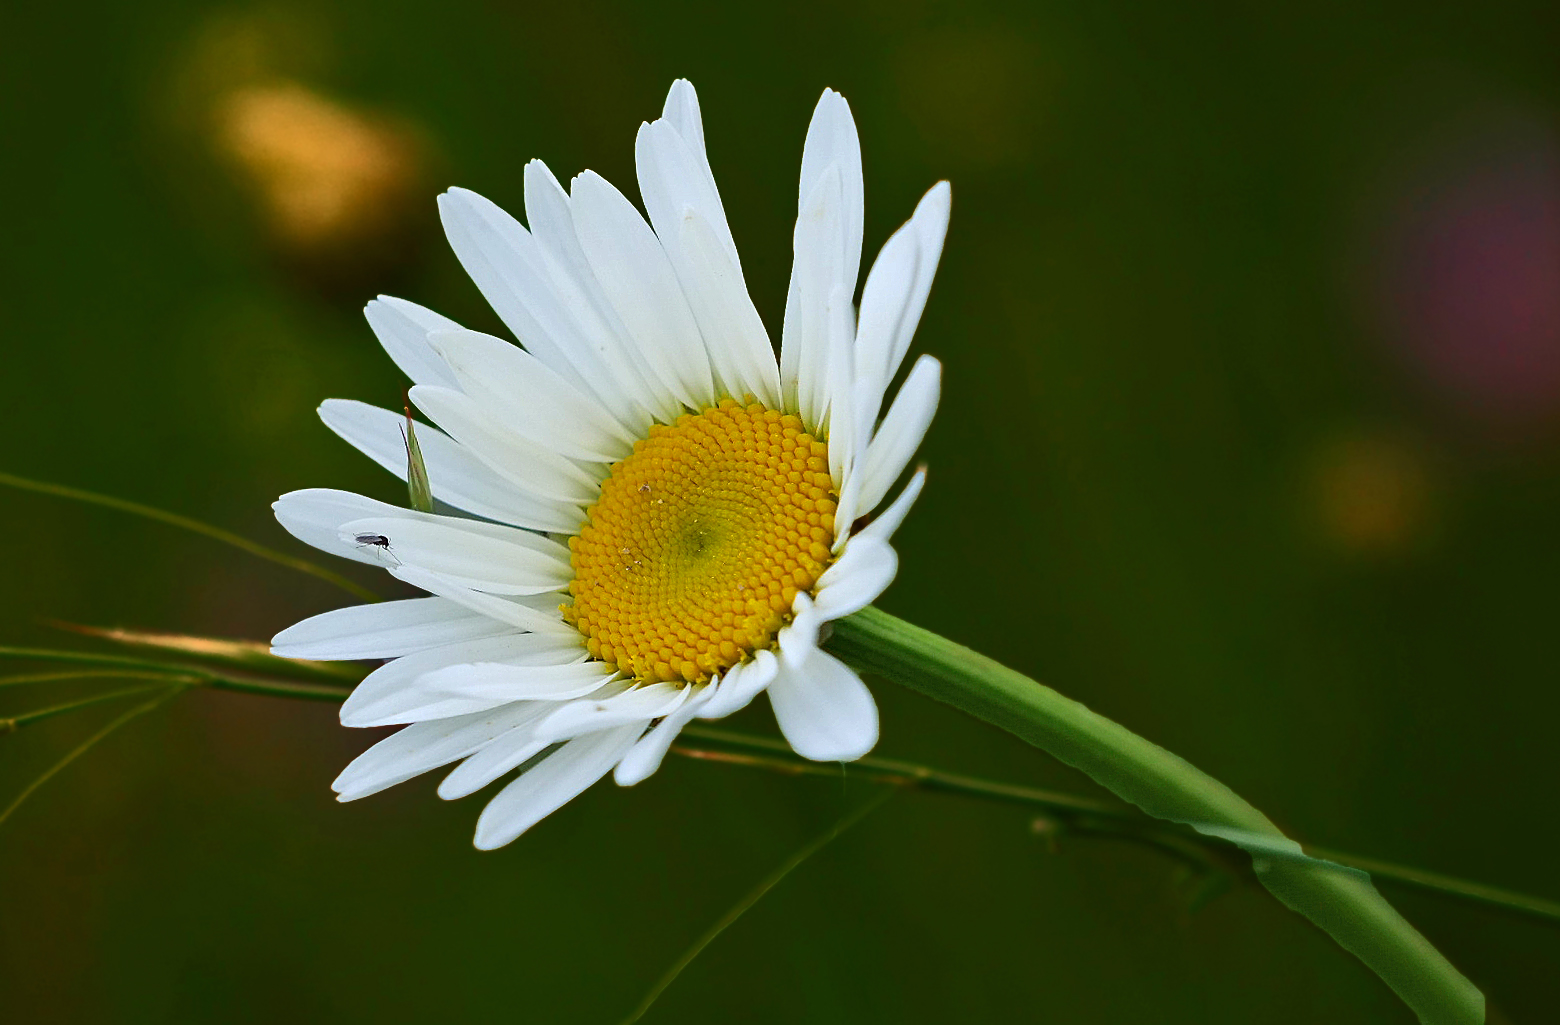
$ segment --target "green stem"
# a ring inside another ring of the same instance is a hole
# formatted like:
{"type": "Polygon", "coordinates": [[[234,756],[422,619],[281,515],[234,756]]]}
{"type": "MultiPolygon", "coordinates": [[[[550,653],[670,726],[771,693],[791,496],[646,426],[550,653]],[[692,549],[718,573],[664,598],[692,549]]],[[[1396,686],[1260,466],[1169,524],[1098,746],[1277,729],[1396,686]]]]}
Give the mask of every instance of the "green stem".
{"type": "MultiPolygon", "coordinates": [[[[1148,818],[1129,809],[1115,808],[1066,795],[1034,790],[1034,799],[1025,799],[1025,788],[962,777],[923,767],[909,773],[906,763],[864,758],[848,764],[852,778],[904,788],[956,794],[1032,806],[1044,816],[1035,823],[1046,828],[1053,845],[1059,835],[1090,837],[1137,843],[1182,862],[1201,876],[1234,876],[1242,873],[1241,864],[1229,856],[1240,854],[1232,845],[1148,818]]],[[[761,769],[791,776],[818,776],[838,781],[841,769],[837,763],[810,762],[795,755],[737,753],[750,750],[765,750],[770,744],[766,738],[688,727],[681,736],[715,741],[715,750],[678,742],[669,751],[691,759],[761,769]],[[743,737],[743,743],[732,742],[734,737],[743,737]]]]}
{"type": "Polygon", "coordinates": [[[44,620],[46,624],[74,633],[109,641],[126,647],[167,654],[180,658],[213,663],[244,671],[291,676],[308,676],[355,683],[366,674],[361,666],[349,663],[312,661],[286,658],[271,654],[269,645],[260,642],[90,626],[59,621],[44,620]]]}
{"type": "Polygon", "coordinates": [[[170,671],[144,671],[113,669],[73,670],[0,676],[0,688],[75,681],[89,679],[135,679],[168,680],[171,675],[170,671]]]}
{"type": "Polygon", "coordinates": [[[191,685],[200,681],[167,676],[162,684],[150,684],[103,693],[6,718],[0,718],[0,733],[14,732],[24,726],[60,715],[66,714],[88,707],[150,692],[167,690],[169,685],[180,687],[191,685]]]}
{"type": "Polygon", "coordinates": [[[52,778],[116,730],[130,721],[153,710],[182,691],[183,686],[171,686],[163,693],[149,701],[133,707],[112,720],[66,754],[37,777],[0,812],[0,824],[4,823],[29,797],[52,778]]]}
{"type": "Polygon", "coordinates": [[[1228,788],[1175,755],[1035,681],[969,649],[870,607],[835,624],[831,649],[853,665],[878,674],[997,725],[1080,770],[1147,813],[1235,843],[1252,853],[1255,875],[1281,902],[1310,919],[1380,976],[1427,1025],[1483,1025],[1484,996],[1378,894],[1363,873],[1308,857],[1260,812],[1228,788]]]}
{"type": "Polygon", "coordinates": [[[684,952],[655,984],[629,1016],[623,1020],[622,1025],[634,1025],[649,1011],[659,997],[700,953],[798,867],[846,831],[883,805],[897,791],[890,786],[845,815],[828,830],[797,851],[745,895],[684,952]]]}
{"type": "Polygon", "coordinates": [[[136,658],[70,650],[28,648],[9,646],[0,646],[0,657],[29,661],[55,662],[154,671],[184,671],[185,667],[171,667],[168,663],[136,658]]]}
{"type": "MultiPolygon", "coordinates": [[[[1162,823],[1128,807],[1059,792],[943,771],[921,764],[869,755],[849,765],[851,775],[926,791],[952,794],[1031,808],[1064,825],[1066,833],[1149,844],[1205,868],[1229,868],[1222,860],[1212,865],[1210,854],[1240,852],[1232,842],[1178,825],[1162,823]]],[[[1448,896],[1555,925],[1560,924],[1560,902],[1460,879],[1452,876],[1324,848],[1308,847],[1311,856],[1366,872],[1376,879],[1439,895],[1448,896]]],[[[683,729],[681,737],[717,746],[717,750],[691,747],[681,742],[671,750],[687,757],[764,769],[790,775],[814,775],[838,779],[839,767],[800,759],[783,740],[695,724],[683,729]],[[735,756],[732,751],[758,753],[735,756]]]]}
{"type": "Polygon", "coordinates": [[[1560,921],[1560,902],[1554,901],[1461,879],[1443,874],[1310,845],[1309,852],[1313,857],[1338,863],[1367,873],[1376,879],[1390,881],[1406,887],[1444,896],[1452,896],[1554,924],[1560,921]]]}
{"type": "MultiPolygon", "coordinates": [[[[912,762],[869,756],[850,766],[884,782],[1038,808],[1080,833],[1144,842],[1201,865],[1209,864],[1209,854],[1233,846],[1227,839],[1172,827],[1154,827],[1153,820],[1125,808],[1064,793],[947,772],[912,762]]],[[[0,685],[58,682],[88,677],[163,679],[174,673],[212,688],[259,695],[336,702],[350,694],[350,688],[292,681],[266,676],[224,676],[199,667],[75,651],[0,647],[0,657],[141,668],[146,671],[112,669],[0,677],[0,685]]],[[[1560,903],[1455,877],[1342,852],[1311,847],[1312,856],[1371,873],[1375,877],[1444,896],[1450,896],[1553,923],[1560,923],[1560,903]]],[[[798,758],[782,740],[694,724],[685,728],[682,735],[728,747],[776,756],[763,764],[753,761],[742,763],[792,774],[837,774],[837,769],[798,758]]],[[[279,671],[314,672],[327,665],[344,677],[348,671],[344,664],[313,664],[277,659],[279,671]]],[[[680,753],[716,761],[715,752],[689,750],[685,745],[680,753]]]]}
{"type": "Polygon", "coordinates": [[[11,658],[28,661],[58,662],[165,672],[186,677],[192,682],[220,689],[256,694],[332,702],[341,702],[352,692],[350,686],[296,682],[246,674],[218,673],[204,667],[64,650],[23,648],[0,646],[0,659],[11,658]]]}
{"type": "Polygon", "coordinates": [[[206,685],[213,689],[268,696],[296,698],[331,703],[341,703],[350,693],[352,688],[321,684],[296,683],[259,677],[211,674],[202,672],[206,685]]]}

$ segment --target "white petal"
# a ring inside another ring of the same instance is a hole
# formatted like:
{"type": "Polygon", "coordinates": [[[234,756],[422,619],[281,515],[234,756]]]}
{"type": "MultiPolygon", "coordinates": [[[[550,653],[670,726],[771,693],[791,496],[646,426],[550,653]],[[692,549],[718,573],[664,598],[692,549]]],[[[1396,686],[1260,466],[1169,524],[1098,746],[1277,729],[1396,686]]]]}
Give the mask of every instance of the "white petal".
{"type": "MultiPolygon", "coordinates": [[[[574,325],[550,320],[545,313],[555,302],[537,253],[535,243],[524,227],[490,201],[469,190],[454,188],[439,196],[438,204],[446,236],[459,261],[497,314],[523,345],[544,359],[557,354],[563,341],[554,332],[567,333],[574,325]]],[[[568,361],[558,360],[558,368],[567,373],[568,361]]]]}
{"type": "MultiPolygon", "coordinates": [[[[603,319],[586,293],[589,289],[568,266],[559,264],[558,246],[530,233],[503,210],[481,196],[464,189],[452,189],[440,197],[440,209],[447,236],[465,268],[497,312],[527,349],[586,393],[595,395],[629,427],[642,426],[644,411],[637,402],[648,390],[634,361],[621,359],[623,348],[615,325],[603,319]]],[[[534,226],[548,226],[546,200],[533,197],[533,168],[527,167],[527,200],[534,226]]],[[[572,219],[566,225],[572,241],[572,219]]]]}
{"type": "Polygon", "coordinates": [[[423,674],[415,680],[416,687],[427,691],[480,700],[505,701],[523,700],[564,701],[591,694],[618,674],[615,667],[599,661],[589,660],[558,665],[517,665],[500,662],[478,662],[457,664],[423,674]]]}
{"type": "Polygon", "coordinates": [[[467,755],[508,730],[530,712],[523,705],[432,722],[413,724],[372,746],[346,767],[332,785],[342,801],[350,801],[373,794],[467,755]]]}
{"type": "Polygon", "coordinates": [[[662,384],[678,400],[694,410],[706,407],[716,399],[711,369],[705,346],[671,266],[655,234],[626,197],[598,175],[587,171],[573,180],[571,208],[578,242],[602,290],[662,384]]]}
{"type": "Polygon", "coordinates": [[[652,412],[665,418],[675,416],[679,405],[659,384],[606,297],[587,260],[575,232],[571,200],[544,163],[533,159],[525,168],[526,209],[533,236],[544,257],[549,282],[558,302],[557,315],[572,324],[574,343],[560,349],[560,357],[574,366],[607,407],[636,437],[642,435],[653,418],[652,412]]]}
{"type": "MultiPolygon", "coordinates": [[[[852,401],[854,369],[853,344],[855,311],[849,295],[843,287],[838,287],[831,293],[825,316],[827,372],[826,387],[828,456],[831,475],[836,487],[840,487],[857,463],[866,439],[857,437],[852,401]]],[[[836,522],[846,523],[852,522],[850,509],[836,515],[836,522]]]]}
{"type": "Polygon", "coordinates": [[[437,424],[464,446],[484,464],[526,494],[573,505],[587,506],[595,501],[600,481],[576,464],[510,431],[494,419],[470,397],[453,389],[418,385],[410,390],[410,399],[437,424]]]}
{"type": "Polygon", "coordinates": [[[854,671],[828,653],[814,649],[809,658],[797,668],[784,667],[767,689],[777,722],[786,740],[799,755],[817,761],[850,761],[862,757],[875,745],[878,734],[877,710],[870,692],[854,671]]]}
{"type": "Polygon", "coordinates": [[[737,254],[716,185],[707,165],[671,122],[663,119],[650,124],[642,124],[636,138],[635,156],[638,181],[645,207],[656,233],[664,243],[676,240],[685,211],[693,210],[706,219],[722,247],[736,261],[737,254]]]}
{"type": "Polygon", "coordinates": [[[815,606],[817,617],[826,622],[847,616],[867,606],[886,590],[897,572],[898,558],[893,548],[886,542],[873,537],[858,535],[849,541],[839,559],[819,578],[815,606]]]}
{"type": "Polygon", "coordinates": [[[679,708],[667,715],[636,743],[618,764],[614,772],[614,781],[621,786],[631,786],[647,778],[657,770],[670,746],[684,727],[696,717],[714,694],[714,687],[706,686],[689,697],[679,708]]]}
{"type": "Polygon", "coordinates": [[[387,571],[394,577],[430,593],[447,599],[475,612],[524,631],[580,636],[577,631],[562,620],[558,607],[570,599],[563,591],[545,592],[532,595],[495,595],[476,590],[444,576],[415,567],[400,565],[387,567],[387,571]]]}
{"type": "Polygon", "coordinates": [[[636,162],[641,190],[651,220],[703,336],[714,373],[717,391],[740,399],[749,392],[772,406],[778,403],[778,375],[773,350],[744,284],[738,256],[714,182],[701,155],[695,153],[671,122],[663,120],[641,127],[636,143],[636,162]]]}
{"type": "Polygon", "coordinates": [[[679,79],[672,84],[663,108],[663,118],[673,126],[698,159],[705,174],[714,182],[706,152],[702,118],[696,92],[692,84],[685,79],[679,79]]]}
{"type": "MultiPolygon", "coordinates": [[[[425,707],[432,692],[419,684],[424,676],[449,666],[500,661],[516,666],[552,666],[581,664],[588,655],[581,644],[557,635],[511,633],[495,637],[455,643],[406,655],[377,668],[361,681],[342,705],[339,718],[343,725],[356,728],[396,724],[422,718],[443,718],[443,714],[404,714],[425,707]]],[[[446,714],[464,714],[490,705],[475,705],[446,714]]]]}
{"type": "Polygon", "coordinates": [[[703,334],[709,341],[710,360],[725,391],[740,402],[749,393],[770,408],[780,408],[780,379],[773,348],[734,259],[727,253],[707,220],[696,211],[689,211],[683,220],[674,244],[679,255],[678,270],[689,302],[703,334]]]}
{"type": "Polygon", "coordinates": [[[861,489],[856,510],[865,511],[875,508],[912,458],[934,417],[940,393],[940,363],[932,356],[922,356],[916,363],[900,390],[856,470],[861,478],[861,489]]]}
{"type": "Polygon", "coordinates": [[[455,322],[415,304],[389,296],[381,296],[367,304],[364,314],[386,352],[402,371],[415,383],[455,386],[454,376],[427,344],[426,337],[430,330],[458,328],[455,322]]]}
{"type": "Polygon", "coordinates": [[[831,89],[826,89],[819,100],[810,123],[804,147],[798,197],[799,203],[804,204],[810,192],[832,167],[837,168],[842,192],[838,213],[841,220],[840,240],[844,246],[842,266],[848,291],[853,297],[860,263],[864,218],[864,187],[859,139],[850,108],[843,96],[831,89]]]}
{"type": "Polygon", "coordinates": [[[536,728],[537,740],[558,741],[634,722],[644,724],[674,711],[687,700],[691,688],[662,683],[643,686],[634,686],[613,695],[575,700],[564,705],[539,723],[536,728]]]}
{"type": "Polygon", "coordinates": [[[941,254],[949,218],[950,191],[945,181],[934,186],[922,199],[910,221],[900,228],[884,245],[869,274],[863,291],[856,347],[857,374],[871,397],[865,404],[868,428],[880,409],[883,395],[904,357],[922,313],[941,254]]]}
{"type": "Polygon", "coordinates": [[[863,188],[859,142],[847,102],[834,91],[826,89],[813,115],[804,149],[799,191],[799,212],[792,243],[795,255],[782,335],[782,379],[788,402],[793,400],[810,428],[823,424],[828,413],[831,358],[828,307],[840,291],[848,302],[854,296],[860,261],[863,217],[863,188]]]}
{"type": "Polygon", "coordinates": [[[782,663],[785,667],[794,668],[808,660],[818,644],[820,627],[823,621],[809,596],[804,592],[798,592],[793,605],[793,618],[791,623],[781,629],[777,636],[777,643],[780,649],[782,663]]]}
{"type": "Polygon", "coordinates": [[[801,204],[793,236],[794,259],[783,324],[780,368],[785,405],[798,411],[809,430],[823,426],[827,408],[827,384],[829,361],[829,302],[836,294],[853,295],[855,274],[845,268],[844,199],[839,168],[831,164],[801,204]]]}
{"type": "Polygon", "coordinates": [[[887,542],[901,524],[918,497],[925,483],[926,477],[926,470],[924,466],[917,470],[895,501],[880,513],[854,536],[864,538],[869,537],[887,542]]]}
{"type": "Polygon", "coordinates": [[[566,547],[541,535],[499,525],[425,514],[419,519],[394,514],[367,517],[342,524],[339,529],[345,543],[366,535],[386,538],[389,544],[382,551],[402,565],[427,570],[474,589],[500,594],[533,594],[565,588],[573,576],[566,547]]]}
{"type": "Polygon", "coordinates": [[[779,667],[779,660],[770,650],[758,651],[751,662],[741,664],[728,671],[718,682],[713,695],[697,713],[699,718],[708,719],[723,718],[747,706],[774,679],[779,667]]]}
{"type": "MultiPolygon", "coordinates": [[[[442,502],[476,515],[527,528],[573,534],[584,518],[579,506],[538,496],[510,485],[463,446],[435,428],[418,424],[415,429],[434,496],[442,502]]],[[[320,405],[319,414],[324,423],[339,436],[404,481],[407,475],[407,460],[403,437],[404,415],[351,400],[330,399],[320,405]]]]}
{"type": "Polygon", "coordinates": [[[390,601],[338,609],[308,618],[278,633],[272,640],[272,653],[281,657],[315,660],[344,660],[392,658],[430,648],[514,632],[512,627],[466,609],[448,599],[433,597],[390,601]]]}
{"type": "Polygon", "coordinates": [[[632,745],[643,730],[641,723],[593,734],[570,741],[509,784],[487,805],[478,821],[475,844],[478,849],[491,850],[509,843],[533,825],[582,792],[606,774],[632,745]]]}
{"type": "MultiPolygon", "coordinates": [[[[397,539],[404,538],[415,550],[419,538],[426,540],[435,532],[447,542],[449,531],[468,534],[485,541],[500,542],[544,556],[556,567],[567,564],[569,557],[566,547],[534,533],[499,524],[407,510],[352,493],[328,489],[307,489],[282,495],[272,506],[279,522],[295,536],[327,552],[393,570],[405,565],[401,552],[394,550],[397,539]],[[355,538],[364,532],[389,538],[389,546],[359,542],[355,538]]],[[[563,586],[559,584],[551,588],[531,588],[530,594],[563,586]]]]}
{"type": "Polygon", "coordinates": [[[909,299],[898,339],[889,359],[889,368],[897,368],[908,349],[912,335],[918,323],[942,253],[951,210],[951,188],[947,180],[937,183],[924,195],[910,221],[920,238],[921,257],[917,278],[916,292],[909,299]]]}
{"type": "Polygon", "coordinates": [[[869,433],[875,424],[887,386],[897,370],[897,363],[890,367],[890,357],[896,346],[909,304],[909,297],[915,290],[921,258],[920,235],[910,224],[905,224],[887,240],[873,264],[864,286],[856,340],[855,359],[858,385],[865,387],[860,412],[863,428],[869,433]]]}
{"type": "Polygon", "coordinates": [[[476,332],[463,330],[430,334],[429,342],[452,368],[461,389],[491,416],[514,433],[543,447],[578,460],[612,462],[627,455],[634,440],[596,401],[577,390],[570,381],[527,352],[503,340],[476,332]]]}
{"type": "Polygon", "coordinates": [[[394,508],[356,494],[332,489],[305,489],[284,494],[271,506],[278,522],[292,535],[322,551],[367,564],[385,566],[391,563],[380,548],[342,540],[339,529],[341,524],[381,510],[394,508]]]}
{"type": "Polygon", "coordinates": [[[442,799],[454,800],[475,792],[544,751],[550,744],[535,740],[532,727],[541,716],[551,711],[552,705],[545,703],[535,703],[533,707],[536,711],[524,722],[470,755],[440,783],[437,792],[442,799]]]}

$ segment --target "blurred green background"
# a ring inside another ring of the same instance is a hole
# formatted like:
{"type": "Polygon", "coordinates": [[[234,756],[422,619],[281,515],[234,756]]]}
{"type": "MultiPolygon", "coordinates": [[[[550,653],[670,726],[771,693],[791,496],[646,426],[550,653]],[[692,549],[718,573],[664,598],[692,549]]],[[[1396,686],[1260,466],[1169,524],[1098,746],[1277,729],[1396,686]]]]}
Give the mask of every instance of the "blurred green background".
{"type": "MultiPolygon", "coordinates": [[[[1560,576],[1560,16],[1552,3],[1223,5],[890,2],[831,4],[163,3],[8,10],[0,85],[6,244],[0,248],[7,470],[155,503],[305,555],[270,519],[269,501],[292,488],[330,485],[403,502],[400,485],[328,434],[312,411],[328,395],[395,405],[403,385],[359,315],[374,293],[400,294],[485,330],[501,329],[438,236],[434,194],[457,183],[520,212],[522,162],[539,155],[563,178],[589,166],[631,192],[633,132],[679,75],[699,87],[712,159],[758,306],[778,336],[802,135],[821,87],[844,91],[862,129],[869,256],[937,178],[954,182],[953,229],[916,347],[945,361],[944,404],[924,449],[932,484],[901,534],[902,572],[881,605],[1033,674],[1208,769],[1304,840],[1557,898],[1555,582],[1560,576]]],[[[0,828],[0,1015],[8,1022],[614,1022],[739,895],[862,798],[865,788],[674,759],[638,789],[599,786],[500,853],[470,848],[479,801],[438,802],[431,777],[340,807],[328,783],[370,736],[338,727],[332,706],[198,693],[129,726],[52,781],[0,828]]],[[[1147,851],[1079,838],[1050,851],[1020,809],[905,793],[803,867],[714,944],[662,998],[647,1022],[1410,1022],[1410,1015],[1357,962],[1261,891],[1244,888],[1190,914],[1169,862],[1147,851]]],[[[70,644],[44,618],[255,638],[346,601],[324,585],[189,535],[89,508],[6,490],[0,644],[70,644]]],[[[1386,887],[1384,891],[1515,1023],[1555,1020],[1560,929],[1386,887]]],[[[1086,794],[1089,782],[1007,736],[879,680],[884,755],[1086,794]]],[[[112,713],[57,719],[0,740],[0,804],[112,713]]],[[[52,701],[43,687],[4,693],[4,714],[52,701]]],[[[732,724],[772,732],[763,702],[732,724]]]]}

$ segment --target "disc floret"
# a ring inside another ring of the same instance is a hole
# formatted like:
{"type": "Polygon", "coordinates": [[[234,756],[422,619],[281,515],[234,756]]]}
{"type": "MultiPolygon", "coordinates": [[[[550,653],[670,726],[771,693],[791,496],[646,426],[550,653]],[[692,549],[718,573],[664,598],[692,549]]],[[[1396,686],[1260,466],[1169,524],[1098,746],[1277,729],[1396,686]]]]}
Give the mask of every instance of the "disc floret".
{"type": "Polygon", "coordinates": [[[570,539],[573,603],[563,608],[564,617],[584,634],[589,654],[642,681],[703,682],[774,644],[776,632],[787,622],[798,592],[810,592],[831,559],[837,496],[829,473],[827,445],[806,432],[800,419],[753,402],[744,404],[728,399],[699,413],[684,414],[671,425],[654,424],[628,457],[613,465],[579,534],[570,539]]]}

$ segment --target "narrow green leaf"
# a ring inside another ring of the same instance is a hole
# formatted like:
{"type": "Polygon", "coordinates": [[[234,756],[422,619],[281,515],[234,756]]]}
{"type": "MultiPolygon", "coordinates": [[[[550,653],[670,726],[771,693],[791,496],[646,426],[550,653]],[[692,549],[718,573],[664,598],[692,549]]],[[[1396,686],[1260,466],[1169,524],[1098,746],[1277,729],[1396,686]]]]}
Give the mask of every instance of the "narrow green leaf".
{"type": "Polygon", "coordinates": [[[409,405],[405,411],[406,421],[402,430],[408,464],[407,480],[410,506],[414,510],[424,512],[432,512],[434,507],[430,483],[425,463],[418,444],[415,432],[415,426],[409,405]]]}

